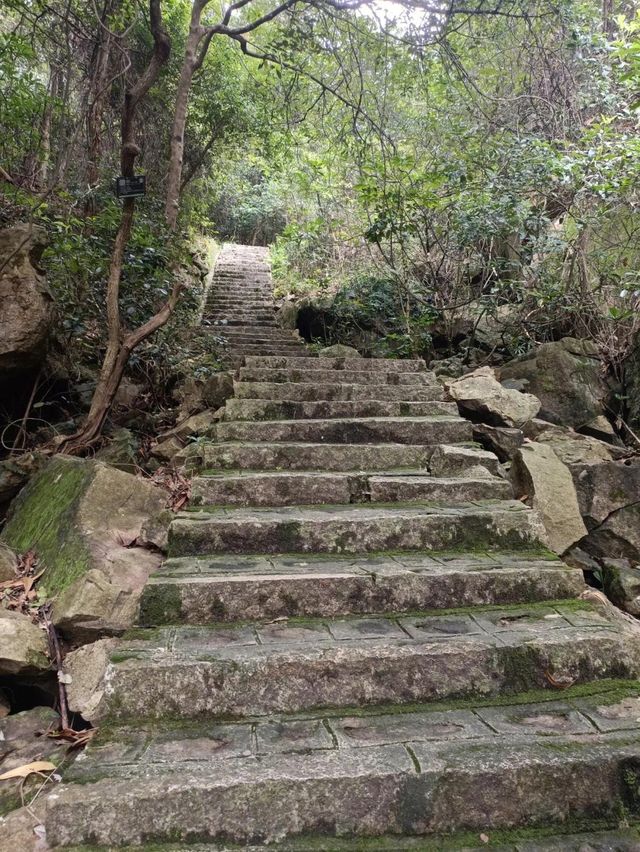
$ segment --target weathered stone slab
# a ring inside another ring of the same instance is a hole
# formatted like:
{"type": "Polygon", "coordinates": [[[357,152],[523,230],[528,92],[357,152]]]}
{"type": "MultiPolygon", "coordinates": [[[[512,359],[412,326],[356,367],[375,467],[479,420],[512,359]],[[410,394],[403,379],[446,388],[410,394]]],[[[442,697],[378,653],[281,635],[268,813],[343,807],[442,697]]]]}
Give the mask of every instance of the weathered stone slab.
{"type": "Polygon", "coordinates": [[[433,506],[429,504],[412,504],[404,508],[352,507],[339,505],[322,507],[269,509],[220,509],[216,511],[183,513],[173,522],[170,532],[169,552],[173,557],[225,552],[238,553],[360,553],[395,550],[442,550],[471,546],[498,549],[520,549],[539,545],[542,531],[536,516],[518,501],[498,501],[452,508],[433,506]]]}
{"type": "Polygon", "coordinates": [[[421,555],[412,558],[400,555],[397,559],[334,559],[311,557],[275,557],[270,561],[247,557],[217,557],[170,560],[151,578],[144,591],[140,611],[140,623],[150,626],[182,623],[199,624],[294,617],[315,617],[388,612],[405,612],[490,604],[513,604],[525,599],[529,601],[558,600],[579,595],[584,589],[582,572],[557,562],[532,557],[517,559],[508,557],[502,561],[497,553],[495,558],[468,558],[455,556],[443,562],[421,555]]]}
{"type": "Polygon", "coordinates": [[[235,386],[235,395],[237,399],[292,400],[378,400],[403,402],[439,400],[444,399],[444,390],[439,383],[423,386],[405,386],[381,384],[313,384],[302,382],[266,382],[236,381],[235,386]]]}
{"type": "MultiPolygon", "coordinates": [[[[234,758],[216,757],[194,762],[180,755],[181,734],[176,732],[175,758],[164,761],[101,766],[97,749],[75,773],[81,783],[83,808],[77,805],[78,788],[68,782],[47,797],[46,837],[54,847],[86,843],[115,847],[172,841],[180,852],[203,842],[238,843],[244,848],[285,841],[283,848],[300,851],[311,836],[324,837],[323,848],[353,850],[383,834],[389,842],[373,841],[381,850],[420,849],[420,840],[467,830],[482,834],[523,825],[548,829],[557,823],[559,832],[573,820],[601,818],[615,821],[615,801],[630,801],[628,769],[635,759],[637,745],[609,735],[583,734],[579,737],[548,735],[495,735],[469,712],[438,713],[422,726],[419,714],[328,721],[342,733],[333,749],[314,720],[282,721],[261,739],[259,725],[258,742],[286,750],[234,758]],[[348,741],[350,735],[365,737],[358,745],[348,741]],[[468,737],[445,733],[466,728],[468,737]],[[428,736],[439,729],[445,734],[439,740],[428,736]],[[309,748],[295,749],[296,740],[309,748]]],[[[522,840],[504,847],[514,852],[541,850],[633,850],[637,835],[627,831],[625,845],[618,845],[620,834],[522,840]]]]}
{"type": "Polygon", "coordinates": [[[195,477],[192,481],[191,505],[280,506],[351,503],[429,501],[450,505],[485,499],[511,499],[513,495],[511,484],[503,479],[491,476],[483,470],[484,476],[445,478],[432,477],[419,472],[408,472],[404,474],[371,476],[366,474],[303,472],[257,472],[233,473],[195,477]]]}
{"type": "MultiPolygon", "coordinates": [[[[119,719],[178,717],[188,719],[304,711],[327,706],[344,707],[505,694],[539,688],[553,689],[553,683],[579,684],[602,678],[634,678],[639,673],[639,634],[613,621],[604,626],[576,627],[567,623],[550,630],[545,623],[501,630],[494,623],[462,615],[393,620],[407,634],[401,639],[396,633],[374,636],[370,617],[359,622],[365,626],[359,638],[334,638],[324,622],[267,625],[255,631],[250,628],[183,628],[151,630],[147,638],[122,641],[107,672],[104,712],[119,719]]],[[[350,631],[357,634],[357,619],[350,631]]]]}
{"type": "MultiPolygon", "coordinates": [[[[426,365],[423,359],[386,359],[354,357],[324,357],[320,358],[309,357],[303,366],[310,370],[348,370],[389,373],[390,372],[405,373],[426,372],[426,365]]],[[[263,357],[249,357],[246,363],[248,368],[260,368],[283,369],[290,367],[298,369],[302,366],[297,362],[290,362],[285,358],[263,357]]]]}
{"type": "Polygon", "coordinates": [[[449,446],[442,444],[434,449],[429,464],[429,469],[432,474],[438,476],[455,476],[467,473],[474,468],[484,468],[492,475],[499,476],[503,473],[498,459],[495,454],[477,447],[449,446]]]}
{"type": "Polygon", "coordinates": [[[331,401],[275,401],[244,399],[232,399],[226,403],[224,421],[245,420],[262,420],[267,421],[293,419],[303,419],[393,417],[414,416],[418,417],[440,415],[453,416],[457,415],[457,407],[452,403],[436,401],[383,401],[377,400],[331,401]]]}
{"type": "Polygon", "coordinates": [[[550,447],[535,443],[529,443],[520,448],[515,454],[511,474],[519,496],[526,498],[540,516],[545,528],[549,547],[558,554],[562,554],[585,535],[587,531],[580,514],[576,493],[570,471],[560,460],[550,447]]]}
{"type": "Polygon", "coordinates": [[[406,445],[400,444],[325,444],[279,442],[279,443],[226,442],[218,444],[206,444],[203,451],[205,468],[212,469],[251,470],[279,470],[362,471],[392,470],[399,468],[427,468],[434,447],[427,444],[406,445]]]}
{"type": "Polygon", "coordinates": [[[378,443],[385,442],[411,444],[431,444],[464,442],[471,440],[472,428],[470,423],[458,417],[435,416],[431,417],[375,418],[308,420],[290,420],[263,422],[224,422],[216,425],[215,432],[218,441],[310,442],[349,444],[378,443]]]}
{"type": "Polygon", "coordinates": [[[402,372],[392,369],[387,371],[354,369],[335,370],[327,368],[325,360],[318,360],[315,367],[306,363],[308,359],[297,359],[288,368],[244,367],[239,370],[239,377],[241,381],[264,382],[304,383],[324,384],[338,381],[349,384],[374,385],[387,384],[393,386],[425,387],[434,385],[432,374],[425,372],[402,372]]]}

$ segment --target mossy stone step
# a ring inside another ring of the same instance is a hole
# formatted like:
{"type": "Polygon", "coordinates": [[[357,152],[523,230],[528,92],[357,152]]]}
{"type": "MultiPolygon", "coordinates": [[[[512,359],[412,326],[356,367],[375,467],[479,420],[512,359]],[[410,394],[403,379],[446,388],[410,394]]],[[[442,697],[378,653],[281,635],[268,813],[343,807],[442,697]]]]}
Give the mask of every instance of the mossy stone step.
{"type": "Polygon", "coordinates": [[[444,610],[452,608],[553,600],[576,597],[585,589],[582,571],[568,567],[557,559],[533,553],[460,554],[455,553],[411,554],[346,558],[292,554],[288,556],[217,556],[169,559],[150,579],[144,591],[140,607],[140,623],[144,625],[228,623],[289,617],[315,618],[426,610],[444,610]]]}
{"type": "Polygon", "coordinates": [[[563,685],[588,683],[605,678],[636,679],[639,669],[640,635],[623,621],[587,606],[581,608],[569,602],[505,608],[474,608],[447,614],[423,613],[195,627],[163,627],[138,631],[121,641],[106,675],[107,686],[99,712],[114,720],[165,719],[210,719],[308,711],[329,707],[359,707],[392,702],[396,704],[507,695],[541,687],[558,692],[563,685]]]}
{"type": "Polygon", "coordinates": [[[309,382],[320,384],[335,383],[360,384],[406,386],[433,386],[436,382],[429,372],[410,372],[346,369],[339,371],[323,366],[324,359],[316,359],[319,366],[313,369],[309,367],[308,355],[303,360],[291,362],[287,367],[280,368],[245,366],[240,370],[239,379],[247,381],[270,382],[286,382],[290,383],[309,382]]]}
{"type": "Polygon", "coordinates": [[[491,847],[526,852],[597,849],[635,852],[639,835],[632,828],[617,834],[597,833],[603,844],[585,846],[585,835],[548,838],[550,834],[588,823],[616,825],[623,813],[628,821],[637,818],[637,757],[640,746],[640,700],[631,685],[627,694],[622,690],[582,696],[571,689],[544,702],[532,696],[514,696],[511,705],[469,704],[453,709],[414,707],[405,713],[389,710],[354,714],[323,714],[250,720],[243,724],[148,725],[103,730],[48,799],[46,813],[47,840],[56,848],[83,843],[117,847],[173,841],[175,850],[199,849],[198,843],[240,844],[272,844],[289,852],[317,850],[470,850],[473,836],[489,835],[491,847]],[[527,826],[522,833],[509,834],[514,826],[527,826]]]}
{"type": "Polygon", "coordinates": [[[333,419],[378,417],[429,416],[437,415],[456,416],[458,412],[456,403],[436,401],[415,401],[417,402],[369,400],[363,399],[352,401],[329,400],[303,401],[291,400],[273,401],[258,399],[229,399],[226,404],[224,417],[225,421],[247,420],[320,419],[333,419]]]}
{"type": "MultiPolygon", "coordinates": [[[[308,369],[347,371],[376,372],[388,373],[392,372],[401,373],[426,372],[426,365],[423,359],[392,359],[351,357],[333,358],[329,357],[317,358],[309,357],[308,369]]],[[[259,357],[251,357],[246,364],[249,368],[257,368],[285,369],[290,366],[297,366],[287,363],[287,358],[259,357]]]]}
{"type": "Polygon", "coordinates": [[[265,382],[235,381],[235,401],[243,399],[260,399],[268,401],[294,400],[299,402],[304,401],[333,400],[380,400],[405,403],[437,400],[444,400],[444,389],[438,382],[424,386],[411,386],[332,383],[324,384],[316,384],[301,382],[265,382]]]}
{"type": "Polygon", "coordinates": [[[385,442],[407,444],[447,444],[472,441],[472,423],[456,416],[436,416],[375,417],[269,421],[257,422],[233,421],[218,423],[215,427],[215,438],[219,441],[309,442],[343,444],[360,444],[385,442]]]}
{"type": "Polygon", "coordinates": [[[478,500],[495,499],[510,499],[514,496],[511,485],[507,480],[489,475],[468,477],[437,477],[426,475],[424,471],[372,474],[360,473],[285,471],[281,472],[256,471],[198,476],[192,480],[191,505],[284,506],[345,503],[350,504],[378,502],[435,501],[452,505],[478,500]]]}
{"type": "Polygon", "coordinates": [[[179,514],[172,523],[169,534],[169,552],[171,556],[187,556],[220,553],[275,553],[298,552],[323,553],[364,553],[393,550],[436,550],[473,548],[514,549],[529,548],[543,541],[543,530],[536,515],[519,501],[480,501],[453,506],[425,503],[357,506],[327,505],[307,507],[257,508],[250,509],[222,508],[207,512],[201,510],[179,514]]]}
{"type": "Polygon", "coordinates": [[[382,471],[392,469],[427,469],[432,459],[439,453],[441,463],[438,469],[440,474],[446,475],[453,469],[457,475],[479,464],[488,465],[487,457],[492,463],[490,470],[495,473],[500,468],[497,458],[491,454],[467,446],[447,447],[446,454],[441,451],[441,445],[418,444],[410,445],[395,443],[343,444],[298,442],[258,443],[251,440],[239,442],[205,443],[202,449],[204,468],[214,470],[275,470],[294,471],[298,470],[339,471],[382,471]]]}

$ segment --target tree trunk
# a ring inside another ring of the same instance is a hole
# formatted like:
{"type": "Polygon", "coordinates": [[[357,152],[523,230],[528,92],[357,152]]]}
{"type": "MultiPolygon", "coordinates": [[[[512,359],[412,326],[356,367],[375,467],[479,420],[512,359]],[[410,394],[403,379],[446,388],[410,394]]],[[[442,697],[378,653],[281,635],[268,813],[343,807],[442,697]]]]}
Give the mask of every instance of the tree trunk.
{"type": "Polygon", "coordinates": [[[176,94],[176,102],[171,136],[165,207],[165,216],[167,224],[171,230],[175,230],[178,216],[184,149],[184,139],[190,90],[194,74],[202,64],[209,43],[205,30],[200,23],[203,5],[202,0],[196,0],[193,5],[190,26],[176,94]]]}
{"type": "MultiPolygon", "coordinates": [[[[105,356],[87,418],[77,433],[64,439],[57,449],[62,452],[71,453],[81,452],[93,444],[99,437],[117,391],[130,356],[135,347],[166,323],[174,308],[181,289],[180,283],[177,279],[170,297],[156,314],[140,327],[129,332],[123,336],[119,305],[119,292],[124,254],[132,230],[135,208],[135,198],[124,199],[121,219],[114,243],[107,282],[106,306],[108,335],[105,356]]],[[[163,27],[159,0],[150,0],[150,12],[151,28],[154,39],[154,51],[148,65],[134,85],[125,92],[121,121],[121,167],[123,176],[132,178],[139,149],[135,141],[135,118],[137,106],[159,76],[162,67],[168,60],[170,52],[170,40],[163,27]]]]}
{"type": "Polygon", "coordinates": [[[113,36],[108,29],[109,18],[116,5],[116,0],[106,0],[101,18],[94,59],[88,99],[86,122],[87,142],[87,162],[86,179],[90,192],[85,204],[85,215],[90,215],[95,212],[95,199],[92,191],[99,183],[102,154],[102,126],[105,104],[108,92],[108,77],[113,36]]]}

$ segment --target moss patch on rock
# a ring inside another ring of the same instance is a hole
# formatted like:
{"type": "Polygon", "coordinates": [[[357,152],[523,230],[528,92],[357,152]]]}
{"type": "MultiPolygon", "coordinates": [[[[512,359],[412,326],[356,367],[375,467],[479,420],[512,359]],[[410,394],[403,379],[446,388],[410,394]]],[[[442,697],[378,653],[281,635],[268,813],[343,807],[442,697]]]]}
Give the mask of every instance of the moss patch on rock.
{"type": "Polygon", "coordinates": [[[80,460],[61,456],[55,458],[42,470],[34,476],[13,503],[10,517],[2,535],[3,540],[19,554],[33,548],[46,568],[40,587],[46,595],[62,590],[89,569],[91,559],[88,547],[77,530],[75,520],[75,511],[78,501],[90,482],[92,474],[90,468],[80,460]]]}

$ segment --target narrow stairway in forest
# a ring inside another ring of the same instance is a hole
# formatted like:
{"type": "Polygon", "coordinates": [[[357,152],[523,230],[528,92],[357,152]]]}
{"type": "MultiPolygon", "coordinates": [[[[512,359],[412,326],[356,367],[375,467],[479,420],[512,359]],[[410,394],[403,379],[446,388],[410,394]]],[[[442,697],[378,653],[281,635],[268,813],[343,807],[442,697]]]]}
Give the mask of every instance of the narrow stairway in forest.
{"type": "MultiPolygon", "coordinates": [[[[86,844],[111,847],[157,843],[238,845],[293,843],[296,849],[363,849],[358,838],[393,837],[386,849],[402,849],[410,837],[464,834],[456,848],[481,845],[495,830],[543,827],[562,833],[593,824],[613,826],[638,810],[640,773],[639,633],[630,621],[586,598],[582,574],[551,555],[539,544],[541,529],[533,513],[514,497],[495,457],[473,445],[471,429],[422,361],[250,354],[238,372],[234,394],[204,451],[203,468],[193,479],[191,506],[175,518],[170,531],[170,557],[151,579],[143,596],[139,628],[123,638],[111,661],[103,703],[106,716],[101,731],[48,800],[47,837],[54,848],[86,844]]],[[[248,255],[237,249],[227,255],[230,271],[248,255]]]]}
{"type": "Polygon", "coordinates": [[[241,364],[244,357],[251,354],[293,356],[306,354],[302,339],[293,331],[279,328],[276,323],[272,281],[266,248],[225,244],[217,259],[203,314],[203,324],[222,337],[228,360],[235,366],[241,364]]]}

